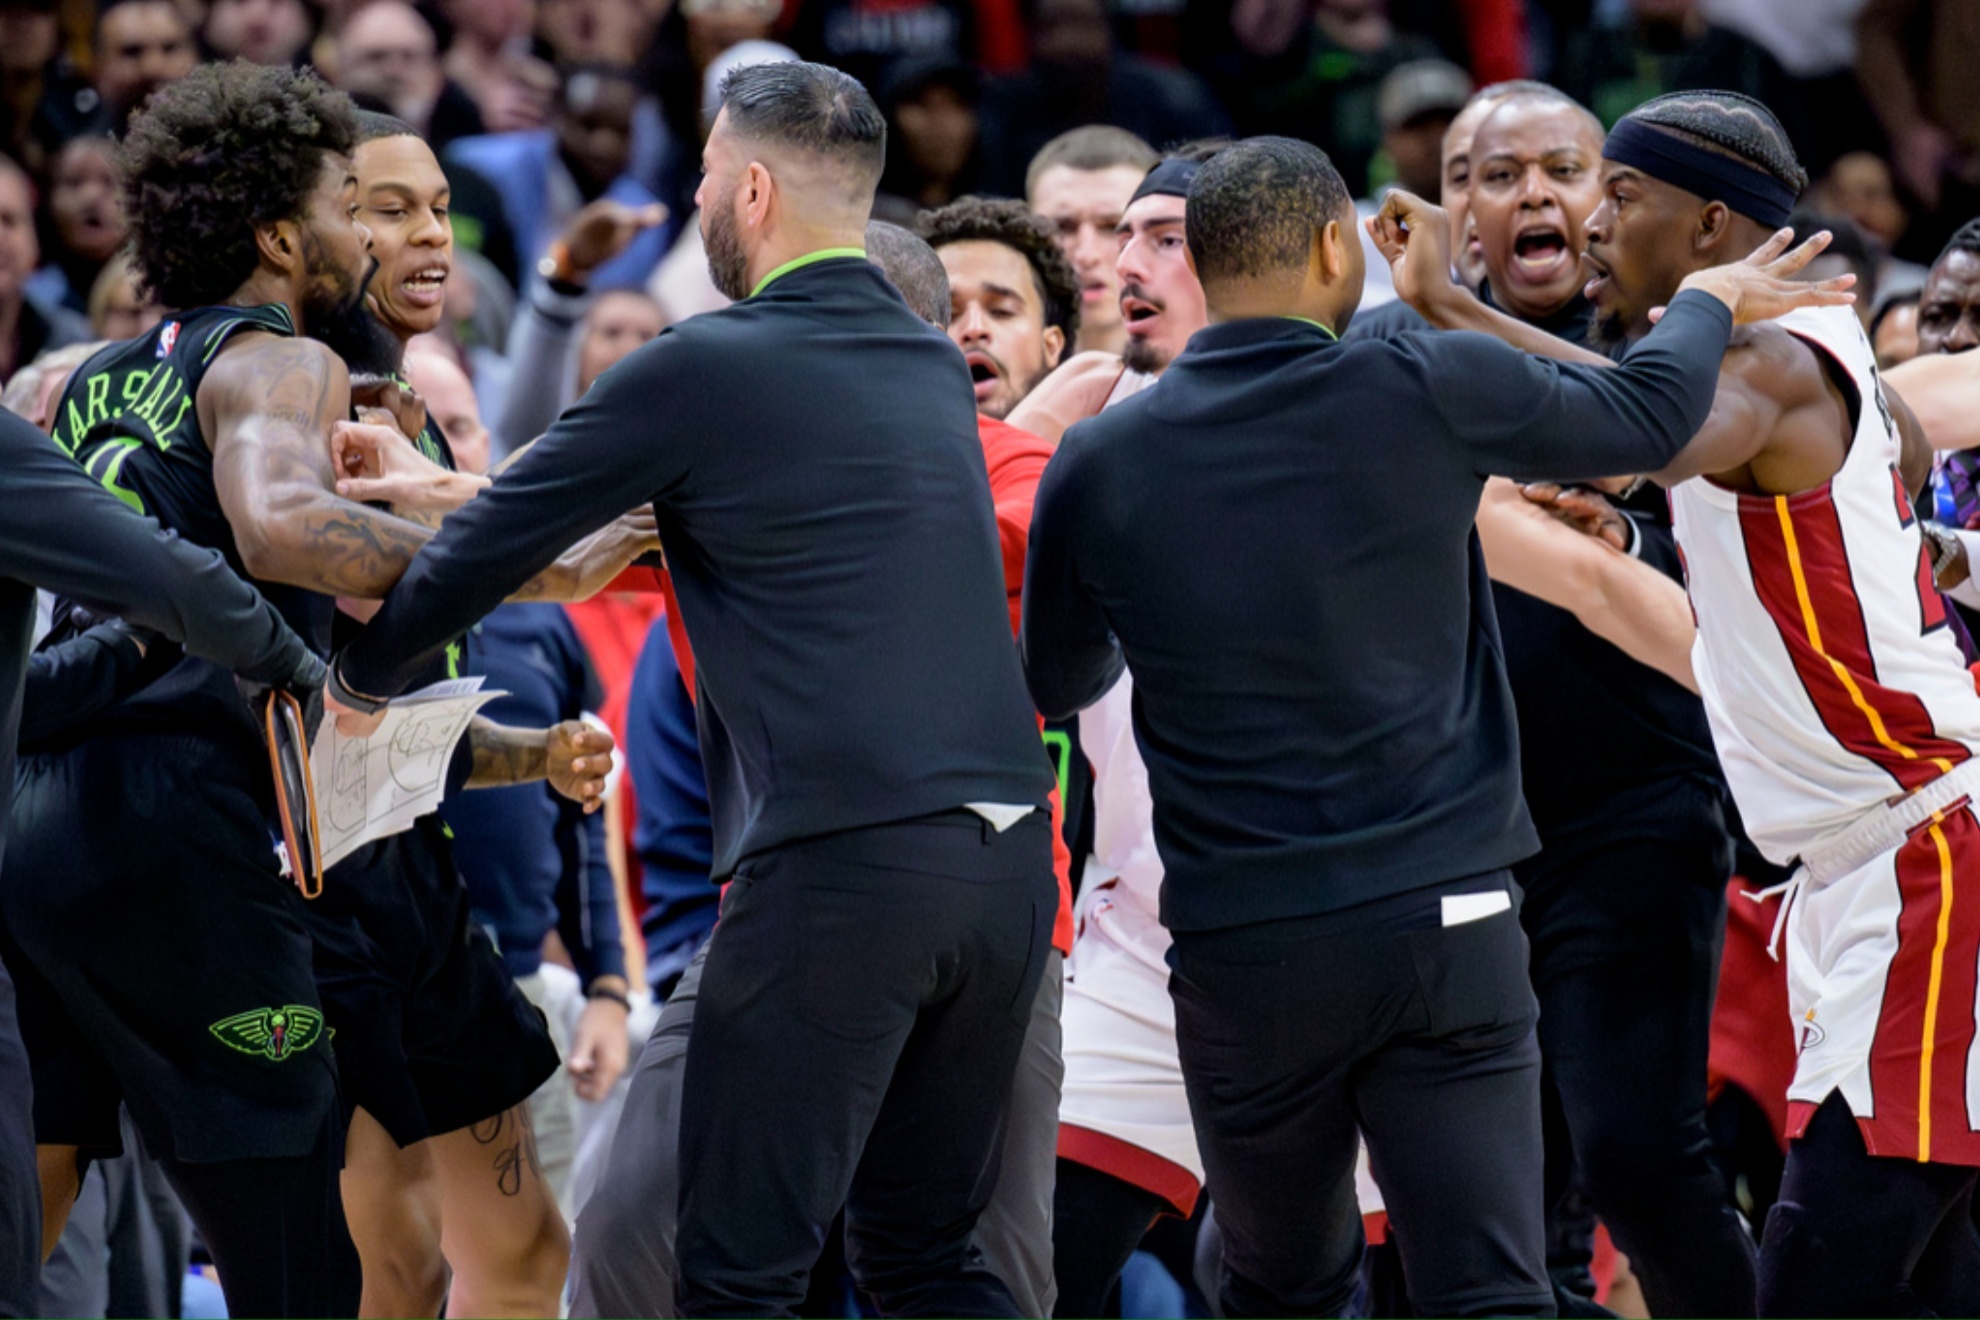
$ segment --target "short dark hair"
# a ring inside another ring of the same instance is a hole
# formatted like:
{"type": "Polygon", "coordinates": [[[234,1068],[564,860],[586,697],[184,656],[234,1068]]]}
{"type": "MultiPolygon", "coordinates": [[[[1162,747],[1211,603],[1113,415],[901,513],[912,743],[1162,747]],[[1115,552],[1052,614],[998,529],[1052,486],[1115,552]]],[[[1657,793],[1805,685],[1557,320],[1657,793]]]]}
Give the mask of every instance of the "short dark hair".
{"type": "Polygon", "coordinates": [[[869,188],[877,183],[885,163],[886,122],[869,92],[854,78],[828,66],[807,62],[787,61],[742,66],[725,75],[719,93],[730,131],[743,137],[826,157],[852,167],[869,188]]]}
{"type": "Polygon", "coordinates": [[[356,111],[357,129],[355,145],[396,137],[422,137],[418,130],[406,121],[388,113],[361,108],[356,111]]]}
{"type": "Polygon", "coordinates": [[[169,308],[184,309],[225,300],[250,277],[258,262],[254,226],[302,216],[329,155],[349,155],[357,139],[357,118],[350,99],[312,73],[236,60],[202,65],[157,93],[133,119],[120,153],[135,269],[143,286],[169,308]]]}
{"type": "Polygon", "coordinates": [[[1029,265],[1043,305],[1045,325],[1060,327],[1069,346],[1076,341],[1080,325],[1080,288],[1077,273],[1059,245],[1050,225],[1019,201],[968,196],[937,210],[922,212],[919,226],[930,247],[937,249],[958,242],[983,241],[1001,244],[1016,251],[1029,265]]]}
{"type": "Polygon", "coordinates": [[[1185,230],[1200,281],[1206,286],[1218,280],[1258,276],[1306,267],[1315,231],[1343,218],[1353,205],[1344,181],[1324,151],[1306,142],[1267,136],[1245,139],[1216,153],[1198,170],[1187,200],[1185,230]]]}
{"type": "Polygon", "coordinates": [[[1768,107],[1754,98],[1727,91],[1674,92],[1651,99],[1628,113],[1625,118],[1727,153],[1769,174],[1798,195],[1809,181],[1782,124],[1768,107]]]}
{"type": "Polygon", "coordinates": [[[1959,252],[1980,256],[1980,219],[1974,219],[1967,222],[1956,231],[1932,263],[1935,268],[1953,254],[1959,252]]]}
{"type": "Polygon", "coordinates": [[[1126,166],[1145,172],[1156,164],[1160,157],[1153,147],[1132,132],[1115,126],[1094,124],[1072,129],[1048,141],[1032,158],[1027,168],[1024,189],[1026,198],[1031,197],[1040,176],[1048,169],[1062,167],[1082,171],[1097,171],[1126,166]]]}
{"type": "Polygon", "coordinates": [[[950,289],[946,271],[929,243],[905,228],[885,221],[869,222],[865,235],[867,255],[902,296],[911,311],[937,329],[946,329],[950,319],[950,289]]]}

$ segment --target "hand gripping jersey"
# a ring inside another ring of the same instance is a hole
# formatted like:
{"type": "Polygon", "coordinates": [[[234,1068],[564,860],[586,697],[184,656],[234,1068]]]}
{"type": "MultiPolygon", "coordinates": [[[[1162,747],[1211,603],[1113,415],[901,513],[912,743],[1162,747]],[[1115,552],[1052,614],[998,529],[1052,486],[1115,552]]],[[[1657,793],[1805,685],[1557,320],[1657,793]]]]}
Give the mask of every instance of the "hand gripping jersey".
{"type": "MultiPolygon", "coordinates": [[[[90,358],[71,377],[52,418],[54,440],[119,498],[190,542],[221,551],[231,569],[252,583],[319,654],[327,654],[332,601],[295,587],[257,581],[247,574],[214,486],[211,450],[201,433],[195,401],[204,376],[230,338],[246,331],[292,336],[296,330],[285,306],[210,307],[174,314],[144,336],[114,344],[90,358]]],[[[212,735],[231,729],[258,751],[261,737],[227,672],[189,656],[155,684],[124,700],[89,725],[88,730],[173,727],[212,735]]]]}
{"type": "Polygon", "coordinates": [[[1674,520],[1699,631],[1693,662],[1724,769],[1750,836],[1763,854],[1781,865],[1820,851],[1867,813],[1968,761],[1980,745],[1980,699],[1951,634],[1899,471],[1900,441],[1879,382],[1873,352],[1852,310],[1840,307],[1797,310],[1778,323],[1818,352],[1849,400],[1855,433],[1840,471],[1822,487],[1783,497],[1737,494],[1698,477],[1671,490],[1674,520]]]}

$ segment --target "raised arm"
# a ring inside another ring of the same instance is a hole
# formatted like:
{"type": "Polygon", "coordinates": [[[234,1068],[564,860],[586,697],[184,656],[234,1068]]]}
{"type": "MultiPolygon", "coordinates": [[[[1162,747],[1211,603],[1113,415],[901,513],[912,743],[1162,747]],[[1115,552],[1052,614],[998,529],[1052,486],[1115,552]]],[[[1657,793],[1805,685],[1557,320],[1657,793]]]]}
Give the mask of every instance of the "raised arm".
{"type": "Polygon", "coordinates": [[[215,487],[235,537],[242,562],[252,576],[336,596],[375,600],[391,589],[432,534],[412,522],[338,497],[328,438],[332,425],[350,415],[350,389],[346,366],[328,348],[312,340],[253,335],[227,347],[199,387],[198,406],[202,428],[212,448],[215,487]]]}
{"type": "Polygon", "coordinates": [[[264,684],[320,683],[321,664],[261,596],[229,569],[219,552],[190,545],[130,508],[88,476],[41,433],[10,413],[0,415],[0,573],[82,601],[104,614],[121,617],[183,643],[190,652],[264,684]]]}
{"type": "Polygon", "coordinates": [[[1694,692],[1698,691],[1689,656],[1697,633],[1683,588],[1654,568],[1564,524],[1521,495],[1513,483],[1496,478],[1488,483],[1478,511],[1477,528],[1492,578],[1571,612],[1592,632],[1694,692]]]}
{"type": "Polygon", "coordinates": [[[1937,450],[1980,449],[1980,410],[1973,403],[1980,395],[1980,354],[1960,353],[1920,356],[1881,373],[1887,387],[1903,394],[1930,447],[1937,450]]]}

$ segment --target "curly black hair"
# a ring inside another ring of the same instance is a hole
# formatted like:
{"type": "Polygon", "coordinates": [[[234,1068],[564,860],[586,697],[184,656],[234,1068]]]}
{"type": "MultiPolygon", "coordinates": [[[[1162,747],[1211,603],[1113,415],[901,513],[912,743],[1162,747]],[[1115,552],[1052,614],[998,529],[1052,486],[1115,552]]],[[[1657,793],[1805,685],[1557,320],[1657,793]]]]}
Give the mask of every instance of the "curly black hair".
{"type": "Polygon", "coordinates": [[[235,61],[202,65],[154,95],[132,121],[120,153],[136,274],[155,299],[169,308],[184,309],[223,301],[237,290],[257,268],[254,225],[302,217],[329,154],[349,155],[358,137],[357,111],[349,99],[312,73],[235,61]]]}
{"type": "Polygon", "coordinates": [[[922,212],[918,224],[922,237],[935,249],[958,242],[981,241],[999,243],[1020,253],[1030,266],[1043,303],[1045,326],[1059,326],[1069,347],[1076,342],[1080,325],[1080,290],[1078,276],[1057,241],[1051,225],[1018,201],[966,196],[940,209],[922,212]]]}

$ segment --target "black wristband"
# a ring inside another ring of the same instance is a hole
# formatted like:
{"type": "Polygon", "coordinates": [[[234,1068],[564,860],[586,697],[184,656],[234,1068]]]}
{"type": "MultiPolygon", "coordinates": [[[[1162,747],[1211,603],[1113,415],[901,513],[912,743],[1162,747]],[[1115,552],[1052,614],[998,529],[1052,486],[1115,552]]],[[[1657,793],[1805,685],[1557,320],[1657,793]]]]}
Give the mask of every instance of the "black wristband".
{"type": "Polygon", "coordinates": [[[374,714],[384,710],[390,700],[369,697],[350,690],[341,679],[340,667],[333,661],[327,668],[325,687],[326,694],[338,704],[363,714],[374,714]]]}
{"type": "Polygon", "coordinates": [[[626,994],[608,986],[599,986],[595,985],[587,991],[587,1000],[605,1000],[616,1003],[625,1010],[630,1011],[630,1000],[626,994]]]}

